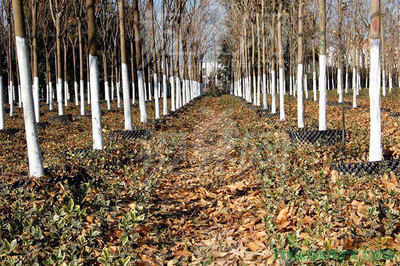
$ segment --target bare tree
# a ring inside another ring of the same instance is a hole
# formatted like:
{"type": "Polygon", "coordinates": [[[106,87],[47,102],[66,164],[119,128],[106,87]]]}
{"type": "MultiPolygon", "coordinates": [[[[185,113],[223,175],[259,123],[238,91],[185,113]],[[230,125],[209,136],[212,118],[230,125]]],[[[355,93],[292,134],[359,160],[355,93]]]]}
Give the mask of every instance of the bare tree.
{"type": "Polygon", "coordinates": [[[130,103],[130,93],[129,80],[127,60],[126,41],[125,29],[124,6],[124,0],[119,0],[119,19],[120,31],[121,53],[121,70],[122,74],[123,92],[124,111],[125,125],[125,130],[132,130],[132,117],[130,103]]]}
{"type": "Polygon", "coordinates": [[[380,34],[380,0],[371,0],[371,16],[370,39],[370,90],[369,88],[370,96],[370,117],[371,121],[370,130],[370,142],[369,161],[382,161],[382,146],[381,139],[382,141],[381,124],[381,97],[380,93],[381,77],[381,59],[380,34]]]}
{"type": "Polygon", "coordinates": [[[13,7],[15,31],[19,70],[21,74],[21,87],[23,106],[25,128],[28,154],[29,168],[29,174],[33,177],[40,177],[44,175],[44,170],[38,137],[38,133],[36,125],[32,91],[29,54],[25,38],[25,25],[22,1],[20,0],[12,0],[13,7]]]}
{"type": "Polygon", "coordinates": [[[319,102],[319,131],[327,131],[327,118],[326,109],[327,100],[326,77],[326,5],[325,0],[319,0],[319,15],[320,23],[319,27],[320,33],[319,59],[319,89],[320,93],[319,102]]]}

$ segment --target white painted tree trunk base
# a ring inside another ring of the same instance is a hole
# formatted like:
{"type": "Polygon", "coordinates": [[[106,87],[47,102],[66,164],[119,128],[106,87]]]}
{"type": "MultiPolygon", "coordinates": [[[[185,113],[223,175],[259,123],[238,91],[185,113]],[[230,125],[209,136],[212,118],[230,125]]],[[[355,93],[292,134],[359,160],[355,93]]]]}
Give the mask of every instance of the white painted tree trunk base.
{"type": "Polygon", "coordinates": [[[138,87],[139,95],[139,105],[141,121],[143,123],[147,123],[147,114],[146,109],[144,88],[143,73],[142,71],[138,71],[137,73],[138,77],[138,83],[139,89],[138,87]]]}
{"type": "Polygon", "coordinates": [[[316,103],[317,101],[317,76],[316,72],[313,72],[313,99],[316,103]]]}
{"type": "Polygon", "coordinates": [[[383,156],[382,153],[382,143],[381,120],[381,98],[380,94],[381,76],[380,44],[380,39],[370,39],[370,87],[369,91],[370,95],[370,117],[371,121],[370,130],[370,141],[369,160],[370,162],[381,161],[383,156]]]}
{"type": "Polygon", "coordinates": [[[276,73],[274,70],[272,71],[271,72],[272,79],[271,94],[272,101],[271,106],[271,112],[272,114],[276,114],[277,110],[276,105],[276,73]]]}
{"type": "Polygon", "coordinates": [[[298,121],[298,128],[304,128],[304,108],[303,89],[303,66],[302,64],[298,64],[297,81],[297,97],[298,121]]]}
{"type": "Polygon", "coordinates": [[[108,81],[105,81],[105,85],[104,83],[105,89],[105,96],[107,104],[107,109],[110,110],[111,110],[110,92],[109,83],[108,81]]]}
{"type": "Polygon", "coordinates": [[[50,81],[48,86],[49,88],[49,109],[51,112],[54,108],[54,96],[53,85],[51,81],[50,81]]]}
{"type": "MultiPolygon", "coordinates": [[[[131,109],[130,102],[131,104],[130,97],[130,90],[129,83],[128,68],[127,64],[123,63],[121,65],[123,94],[124,112],[125,130],[132,130],[132,118],[131,109]]],[[[119,93],[118,91],[118,95],[119,97],[119,93]]],[[[119,101],[120,103],[120,98],[119,101]]]]}
{"type": "Polygon", "coordinates": [[[262,86],[263,100],[263,108],[264,110],[268,109],[267,96],[267,75],[265,74],[263,74],[263,82],[262,86]]]}
{"type": "Polygon", "coordinates": [[[40,111],[39,94],[39,79],[38,77],[34,77],[33,88],[33,94],[34,104],[35,116],[35,120],[37,123],[40,122],[40,111]]]}
{"type": "Polygon", "coordinates": [[[175,79],[174,77],[170,77],[171,89],[171,111],[176,111],[175,96],[175,79]]]}
{"type": "Polygon", "coordinates": [[[179,77],[176,77],[176,109],[178,110],[181,106],[181,99],[182,95],[181,88],[181,83],[179,77]]]}
{"type": "Polygon", "coordinates": [[[75,105],[78,106],[79,106],[79,102],[78,89],[79,87],[78,82],[75,81],[74,84],[74,93],[75,105]]]}
{"type": "Polygon", "coordinates": [[[14,106],[13,89],[13,83],[14,82],[10,81],[9,84],[8,92],[9,98],[10,116],[11,117],[15,116],[14,115],[14,106]]]}
{"type": "Polygon", "coordinates": [[[164,116],[168,114],[168,94],[167,90],[168,92],[167,81],[167,76],[165,75],[163,75],[163,114],[164,116]]]}
{"type": "Polygon", "coordinates": [[[59,115],[63,115],[63,95],[62,91],[63,87],[63,82],[61,78],[59,78],[57,82],[57,95],[58,109],[58,113],[59,115]]]}
{"type": "Polygon", "coordinates": [[[40,149],[37,128],[35,119],[34,106],[33,99],[30,68],[29,63],[30,65],[28,50],[24,39],[17,36],[16,41],[17,52],[18,62],[21,84],[21,89],[23,93],[21,93],[24,109],[23,107],[25,129],[25,133],[26,137],[27,145],[29,168],[29,172],[30,176],[35,177],[40,177],[44,175],[44,170],[42,156],[40,149]]]}
{"type": "Polygon", "coordinates": [[[120,82],[117,82],[116,86],[117,100],[117,108],[119,109],[121,108],[121,104],[120,89],[121,89],[120,82]]]}
{"type": "Polygon", "coordinates": [[[320,94],[319,101],[319,131],[326,131],[327,129],[327,95],[326,78],[327,80],[326,73],[326,55],[319,55],[320,74],[319,75],[319,90],[320,94]]]}
{"type": "Polygon", "coordinates": [[[159,99],[158,82],[158,78],[157,74],[154,74],[153,77],[154,81],[154,85],[155,93],[154,91],[155,103],[155,119],[156,119],[160,118],[159,103],[159,99]]]}
{"type": "Polygon", "coordinates": [[[284,84],[284,71],[283,67],[280,67],[279,70],[279,79],[280,103],[280,121],[285,121],[285,104],[284,99],[285,101],[285,96],[284,89],[285,91],[284,84]]]}
{"type": "Polygon", "coordinates": [[[343,103],[344,97],[343,92],[342,75],[341,69],[338,69],[337,77],[338,89],[339,98],[338,102],[341,103],[343,103]]]}
{"type": "Polygon", "coordinates": [[[352,86],[353,90],[353,108],[357,108],[357,83],[356,81],[357,73],[355,68],[353,68],[352,86]]]}
{"type": "Polygon", "coordinates": [[[80,107],[81,115],[84,116],[85,114],[85,102],[84,85],[84,81],[82,80],[80,80],[80,105],[81,109],[80,107]]]}
{"type": "Polygon", "coordinates": [[[99,81],[98,60],[97,56],[89,55],[90,77],[90,82],[91,90],[90,88],[91,100],[92,126],[93,144],[93,150],[103,150],[104,146],[103,141],[102,122],[102,118],[100,104],[100,96],[99,94],[100,90],[99,81]]]}

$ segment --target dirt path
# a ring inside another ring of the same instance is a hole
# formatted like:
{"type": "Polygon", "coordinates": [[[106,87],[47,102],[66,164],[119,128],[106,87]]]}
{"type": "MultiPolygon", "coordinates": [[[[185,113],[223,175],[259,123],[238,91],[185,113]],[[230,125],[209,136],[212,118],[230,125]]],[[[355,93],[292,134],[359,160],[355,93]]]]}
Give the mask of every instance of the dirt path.
{"type": "Polygon", "coordinates": [[[249,156],[236,156],[232,149],[236,139],[240,138],[238,127],[235,121],[230,118],[231,110],[222,105],[219,98],[206,98],[201,111],[206,118],[200,121],[189,135],[186,142],[185,163],[178,169],[172,172],[161,184],[151,208],[154,211],[151,218],[160,230],[165,230],[166,239],[158,239],[158,247],[149,246],[148,251],[142,255],[142,259],[163,262],[185,262],[194,263],[229,264],[237,262],[258,263],[267,259],[272,255],[264,250],[267,239],[264,222],[262,186],[249,156]],[[167,243],[165,248],[161,246],[162,242],[167,243]]]}

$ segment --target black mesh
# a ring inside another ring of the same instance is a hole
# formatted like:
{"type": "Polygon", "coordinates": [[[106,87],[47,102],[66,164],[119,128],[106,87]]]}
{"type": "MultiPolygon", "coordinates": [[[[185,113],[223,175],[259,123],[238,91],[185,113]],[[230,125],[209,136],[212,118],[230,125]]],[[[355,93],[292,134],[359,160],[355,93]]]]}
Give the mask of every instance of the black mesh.
{"type": "Polygon", "coordinates": [[[71,122],[73,121],[72,116],[71,114],[69,114],[65,115],[55,116],[51,118],[52,121],[57,122],[66,123],[71,122]]]}
{"type": "Polygon", "coordinates": [[[151,132],[147,130],[143,129],[142,130],[138,130],[126,131],[128,130],[122,131],[111,131],[109,134],[111,140],[115,140],[119,139],[128,140],[139,139],[137,138],[145,137],[150,138],[151,136],[151,132]]]}
{"type": "Polygon", "coordinates": [[[328,144],[328,145],[337,143],[343,140],[343,131],[341,130],[330,130],[322,131],[305,129],[301,129],[297,131],[288,131],[288,133],[292,142],[308,143],[315,144],[319,143],[320,144],[328,144]]]}
{"type": "Polygon", "coordinates": [[[337,170],[338,172],[348,174],[353,174],[357,176],[368,175],[379,175],[386,171],[390,171],[394,173],[398,176],[400,176],[400,160],[386,160],[379,162],[368,162],[346,163],[340,163],[332,165],[331,169],[337,170]]]}
{"type": "Polygon", "coordinates": [[[346,106],[350,106],[353,104],[349,102],[347,102],[341,103],[332,101],[328,101],[327,104],[329,106],[340,106],[344,105],[346,106]]]}
{"type": "Polygon", "coordinates": [[[9,129],[0,130],[0,137],[7,137],[12,136],[18,133],[21,130],[14,128],[7,128],[9,129]]]}

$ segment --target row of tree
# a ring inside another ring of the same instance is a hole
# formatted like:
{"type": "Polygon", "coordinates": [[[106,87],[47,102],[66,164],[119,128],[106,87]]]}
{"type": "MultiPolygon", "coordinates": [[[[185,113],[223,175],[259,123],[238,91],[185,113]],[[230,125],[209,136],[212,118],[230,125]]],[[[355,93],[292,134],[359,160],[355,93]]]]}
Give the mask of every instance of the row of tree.
{"type": "Polygon", "coordinates": [[[223,0],[230,15],[227,20],[228,31],[223,40],[223,44],[230,52],[233,83],[231,91],[234,95],[242,97],[255,105],[262,105],[264,109],[269,108],[268,100],[270,96],[271,113],[277,114],[277,93],[279,93],[279,116],[281,121],[285,121],[285,97],[286,91],[297,97],[297,122],[299,128],[305,128],[304,98],[308,98],[308,72],[312,75],[312,89],[314,102],[319,99],[319,131],[327,131],[327,91],[329,84],[333,88],[337,87],[338,102],[343,104],[345,95],[351,86],[353,90],[353,107],[357,109],[357,98],[362,86],[370,88],[371,133],[370,148],[370,161],[382,161],[380,100],[382,87],[383,95],[386,95],[386,76],[385,67],[389,68],[389,88],[393,88],[392,74],[396,71],[399,76],[399,34],[396,17],[400,6],[398,2],[389,0],[371,0],[369,5],[362,1],[332,0],[302,0],[298,1],[278,0],[267,1],[263,0],[248,1],[223,0]],[[327,79],[330,67],[332,80],[327,79]],[[381,21],[388,26],[383,28],[381,21]],[[381,7],[386,12],[381,12],[381,7]],[[389,40],[389,45],[384,44],[389,40]],[[349,80],[351,74],[351,85],[349,80]]]}
{"type": "Polygon", "coordinates": [[[125,130],[133,130],[131,104],[135,104],[138,95],[141,122],[147,123],[146,100],[154,99],[156,119],[160,117],[160,96],[163,100],[162,107],[163,115],[167,115],[168,109],[175,111],[201,94],[202,62],[207,51],[212,44],[212,36],[216,30],[211,22],[215,17],[215,12],[207,0],[168,0],[159,2],[156,6],[153,1],[123,0],[57,0],[37,1],[6,0],[1,2],[0,23],[1,48],[0,56],[8,59],[0,62],[0,129],[4,129],[4,98],[7,97],[11,116],[14,116],[14,102],[18,96],[19,105],[23,107],[29,162],[29,171],[31,176],[43,176],[44,170],[39,144],[36,123],[40,121],[40,100],[46,101],[51,111],[54,107],[53,99],[57,99],[58,115],[64,115],[64,107],[73,99],[76,105],[80,105],[81,115],[85,115],[85,105],[90,104],[91,108],[93,135],[93,149],[103,150],[102,120],[100,99],[105,99],[109,110],[116,94],[118,108],[121,107],[120,90],[122,85],[122,97],[125,130]],[[2,76],[6,71],[8,75],[7,86],[3,86],[2,76]],[[73,89],[69,88],[71,74],[73,89]],[[56,92],[53,91],[53,80],[56,84],[56,92]],[[98,64],[99,56],[102,60],[102,64],[98,64]],[[168,105],[168,95],[172,99],[168,105]],[[108,80],[111,75],[111,88],[108,80]],[[3,91],[3,87],[8,87],[7,91],[3,91]]]}

